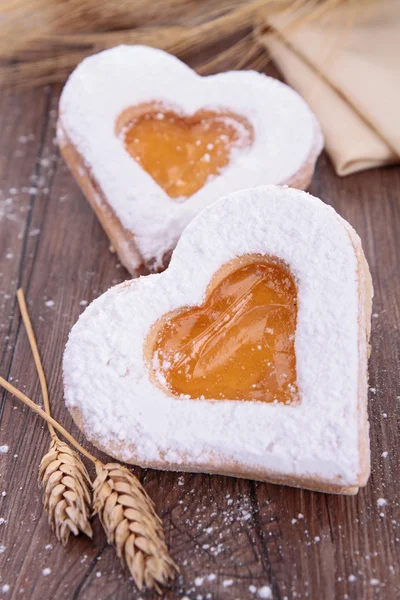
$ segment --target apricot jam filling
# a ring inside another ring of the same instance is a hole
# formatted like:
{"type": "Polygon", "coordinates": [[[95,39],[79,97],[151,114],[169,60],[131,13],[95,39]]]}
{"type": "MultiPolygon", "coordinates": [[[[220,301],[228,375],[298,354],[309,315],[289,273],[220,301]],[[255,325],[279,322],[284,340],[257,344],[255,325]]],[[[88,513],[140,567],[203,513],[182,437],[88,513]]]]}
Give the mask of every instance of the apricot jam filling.
{"type": "Polygon", "coordinates": [[[275,402],[289,404],[297,401],[295,341],[297,313],[297,289],[294,279],[287,266],[280,261],[272,259],[256,258],[252,255],[251,262],[238,267],[221,278],[213,277],[219,282],[210,289],[202,306],[185,308],[166,316],[155,325],[150,355],[151,367],[156,381],[174,395],[185,395],[193,399],[221,399],[275,402]]]}
{"type": "Polygon", "coordinates": [[[229,164],[231,153],[234,148],[245,148],[252,143],[252,128],[244,118],[232,114],[201,111],[190,117],[185,117],[165,108],[156,106],[128,109],[124,118],[123,137],[126,149],[135,160],[172,199],[185,200],[203,187],[210,178],[220,174],[223,168],[229,164]]]}

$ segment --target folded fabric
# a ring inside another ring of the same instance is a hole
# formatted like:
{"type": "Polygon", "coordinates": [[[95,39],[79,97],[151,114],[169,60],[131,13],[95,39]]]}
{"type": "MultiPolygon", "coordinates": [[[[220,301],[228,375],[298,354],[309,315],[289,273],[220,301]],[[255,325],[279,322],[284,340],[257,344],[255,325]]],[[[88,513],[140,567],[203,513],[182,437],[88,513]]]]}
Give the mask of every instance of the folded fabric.
{"type": "Polygon", "coordinates": [[[326,146],[338,175],[344,175],[374,167],[400,162],[400,120],[398,116],[400,100],[400,3],[396,0],[384,0],[368,2],[360,1],[343,3],[319,17],[304,18],[305,23],[299,27],[290,25],[303,16],[290,10],[273,17],[265,17],[265,25],[274,30],[274,36],[270,32],[259,34],[259,40],[266,46],[284,77],[306,100],[319,118],[325,138],[326,146]]]}

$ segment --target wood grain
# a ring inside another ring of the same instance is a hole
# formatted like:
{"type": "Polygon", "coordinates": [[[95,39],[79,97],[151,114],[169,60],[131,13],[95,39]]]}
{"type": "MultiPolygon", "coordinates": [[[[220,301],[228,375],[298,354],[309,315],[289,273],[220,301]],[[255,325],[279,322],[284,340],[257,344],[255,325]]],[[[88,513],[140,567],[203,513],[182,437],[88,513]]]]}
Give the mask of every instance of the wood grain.
{"type": "MultiPolygon", "coordinates": [[[[181,566],[182,574],[164,598],[238,599],[259,598],[260,587],[269,586],[274,599],[395,599],[400,597],[400,503],[399,468],[400,444],[400,338],[398,332],[400,320],[400,169],[396,167],[370,171],[339,179],[324,154],[319,161],[310,191],[335,207],[359,231],[371,269],[375,288],[370,371],[370,410],[373,471],[368,487],[355,497],[343,498],[223,477],[135,470],[163,518],[172,555],[181,566]],[[379,497],[388,503],[378,507],[379,497]]],[[[27,340],[16,305],[15,292],[20,284],[24,287],[49,383],[54,416],[83,442],[63,404],[60,363],[68,332],[87,302],[129,276],[108,249],[109,244],[94,215],[61,160],[53,141],[59,88],[48,88],[0,98],[0,307],[1,373],[40,403],[39,386],[27,340]]],[[[41,419],[1,393],[0,445],[9,445],[8,452],[0,456],[0,506],[0,598],[99,600],[155,597],[137,592],[106,541],[97,520],[94,524],[94,543],[81,536],[62,549],[49,529],[37,485],[38,464],[50,441],[41,419]]]]}

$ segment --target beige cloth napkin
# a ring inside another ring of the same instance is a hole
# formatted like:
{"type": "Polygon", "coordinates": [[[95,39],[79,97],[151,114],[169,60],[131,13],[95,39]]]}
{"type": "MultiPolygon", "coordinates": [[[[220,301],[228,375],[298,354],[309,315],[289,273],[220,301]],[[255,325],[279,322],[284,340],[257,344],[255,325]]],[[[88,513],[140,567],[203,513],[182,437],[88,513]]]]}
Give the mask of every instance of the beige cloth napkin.
{"type": "Polygon", "coordinates": [[[370,2],[360,0],[341,5],[320,18],[291,31],[289,26],[294,16],[282,15],[269,17],[268,24],[274,28],[277,36],[264,35],[260,38],[270,52],[275,62],[287,81],[304,97],[320,120],[325,138],[325,146],[333,162],[338,175],[345,175],[373,167],[400,162],[400,0],[377,0],[370,2]]]}

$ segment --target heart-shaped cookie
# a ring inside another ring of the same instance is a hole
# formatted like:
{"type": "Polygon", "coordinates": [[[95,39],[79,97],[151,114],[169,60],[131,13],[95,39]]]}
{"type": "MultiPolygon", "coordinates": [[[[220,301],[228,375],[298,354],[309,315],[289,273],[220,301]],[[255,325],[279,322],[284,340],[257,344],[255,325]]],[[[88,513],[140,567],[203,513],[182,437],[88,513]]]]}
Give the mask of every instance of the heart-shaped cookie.
{"type": "Polygon", "coordinates": [[[340,493],[353,493],[369,479],[369,450],[367,408],[367,364],[372,292],[371,278],[358,235],[332,208],[308,194],[292,189],[269,186],[236,192],[205,209],[185,229],[165,273],[128,281],[109,290],[88,307],[71,331],[63,363],[66,402],[79,426],[96,445],[122,461],[158,468],[228,474],[340,493]]]}
{"type": "Polygon", "coordinates": [[[202,78],[176,58],[162,51],[142,46],[120,46],[85,59],[70,77],[62,93],[57,136],[63,156],[99,218],[122,262],[133,275],[141,271],[156,271],[164,268],[184,228],[197,213],[220,197],[235,190],[267,183],[288,184],[304,190],[310,180],[323,143],[320,128],[312,112],[296,92],[273,78],[250,71],[230,72],[202,78]]]}

